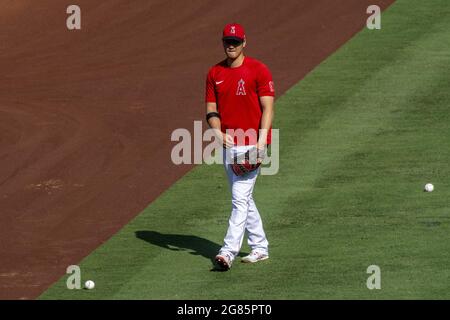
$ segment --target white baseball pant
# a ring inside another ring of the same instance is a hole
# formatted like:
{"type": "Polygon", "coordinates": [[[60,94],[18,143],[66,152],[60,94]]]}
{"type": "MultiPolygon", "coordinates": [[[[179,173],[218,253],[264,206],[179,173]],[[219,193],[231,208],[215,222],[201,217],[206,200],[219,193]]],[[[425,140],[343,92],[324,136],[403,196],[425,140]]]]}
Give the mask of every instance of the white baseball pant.
{"type": "Polygon", "coordinates": [[[234,156],[241,155],[254,146],[235,146],[228,149],[224,149],[223,158],[226,173],[228,177],[232,199],[232,209],[227,232],[224,240],[224,244],[220,251],[230,253],[236,258],[241,248],[246,229],[248,236],[248,244],[252,251],[257,251],[268,255],[268,242],[263,227],[262,221],[252,195],[255,183],[260,170],[259,169],[242,176],[236,176],[229,165],[233,160],[234,156]]]}

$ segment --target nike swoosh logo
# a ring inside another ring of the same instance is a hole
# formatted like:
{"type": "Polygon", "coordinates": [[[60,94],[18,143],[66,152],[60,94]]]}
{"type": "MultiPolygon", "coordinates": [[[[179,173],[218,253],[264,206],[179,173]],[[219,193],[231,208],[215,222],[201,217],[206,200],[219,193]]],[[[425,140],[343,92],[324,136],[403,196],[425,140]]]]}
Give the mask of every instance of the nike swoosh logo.
{"type": "Polygon", "coordinates": [[[225,81],[220,81],[216,82],[216,85],[218,85],[224,82],[225,81]]]}

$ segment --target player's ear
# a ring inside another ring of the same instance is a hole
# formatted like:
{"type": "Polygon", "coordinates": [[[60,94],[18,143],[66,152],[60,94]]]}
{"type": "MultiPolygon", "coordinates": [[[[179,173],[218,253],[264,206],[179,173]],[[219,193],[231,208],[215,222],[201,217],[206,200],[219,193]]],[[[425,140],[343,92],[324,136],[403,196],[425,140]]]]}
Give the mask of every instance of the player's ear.
{"type": "Polygon", "coordinates": [[[244,39],[243,44],[243,48],[247,47],[246,46],[246,39],[244,39]]]}

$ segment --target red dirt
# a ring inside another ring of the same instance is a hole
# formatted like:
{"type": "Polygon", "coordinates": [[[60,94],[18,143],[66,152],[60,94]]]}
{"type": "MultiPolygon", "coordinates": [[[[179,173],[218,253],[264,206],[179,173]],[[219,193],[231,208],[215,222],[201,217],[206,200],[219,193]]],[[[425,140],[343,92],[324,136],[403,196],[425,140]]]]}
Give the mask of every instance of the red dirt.
{"type": "Polygon", "coordinates": [[[3,0],[0,5],[0,234],[0,299],[34,299],[64,274],[67,266],[78,262],[110,237],[193,166],[172,167],[170,160],[170,133],[177,127],[193,128],[193,120],[204,120],[203,90],[204,78],[209,67],[223,58],[220,37],[223,24],[237,20],[247,28],[248,54],[263,61],[272,69],[279,95],[298,81],[363,27],[367,18],[365,11],[368,5],[377,4],[385,9],[394,0],[302,0],[276,1],[189,1],[189,5],[180,5],[180,1],[117,0],[101,1],[81,0],[75,1],[82,8],[82,31],[68,31],[65,25],[66,7],[73,2],[52,0],[3,0]]]}

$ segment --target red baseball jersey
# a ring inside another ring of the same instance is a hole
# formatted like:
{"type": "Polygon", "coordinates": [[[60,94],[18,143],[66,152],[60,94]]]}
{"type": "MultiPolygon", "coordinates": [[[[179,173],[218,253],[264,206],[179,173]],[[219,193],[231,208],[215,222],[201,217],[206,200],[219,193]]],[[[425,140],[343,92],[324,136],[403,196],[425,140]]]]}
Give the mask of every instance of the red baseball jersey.
{"type": "MultiPolygon", "coordinates": [[[[241,129],[245,131],[249,129],[254,129],[258,134],[262,115],[262,107],[258,97],[275,95],[274,85],[271,73],[267,66],[255,59],[249,57],[245,57],[242,65],[235,68],[231,68],[227,65],[225,60],[217,64],[210,69],[207,76],[206,85],[206,102],[216,102],[221,118],[221,129],[224,133],[231,129],[236,130],[241,129]]],[[[252,139],[247,137],[244,144],[249,145],[253,145],[257,143],[257,135],[252,139]]],[[[271,129],[268,134],[267,143],[271,144],[271,129]]],[[[235,135],[235,144],[243,144],[237,140],[235,135]]]]}

